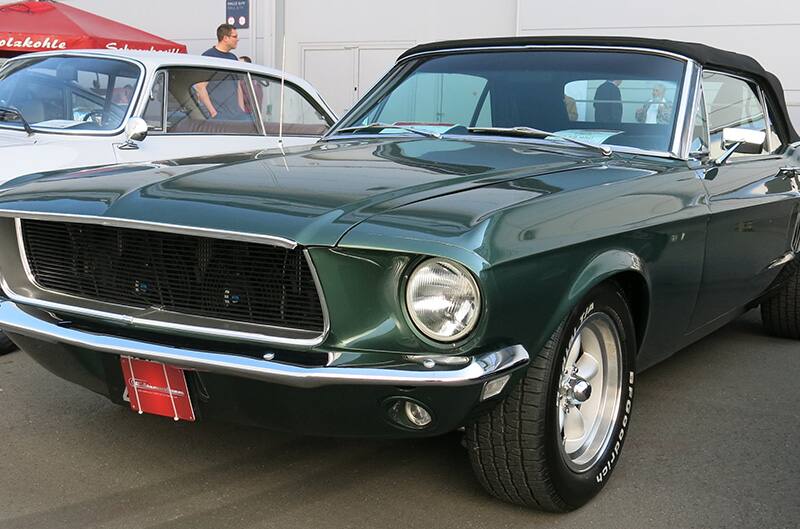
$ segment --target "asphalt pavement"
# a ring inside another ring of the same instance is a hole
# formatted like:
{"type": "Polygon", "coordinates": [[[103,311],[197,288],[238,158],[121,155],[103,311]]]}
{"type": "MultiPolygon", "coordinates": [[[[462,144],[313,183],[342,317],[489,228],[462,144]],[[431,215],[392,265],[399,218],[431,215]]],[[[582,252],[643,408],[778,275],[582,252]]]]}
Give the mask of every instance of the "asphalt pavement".
{"type": "Polygon", "coordinates": [[[475,480],[457,434],[426,440],[404,441],[349,440],[302,437],[215,422],[177,423],[162,417],[138,415],[84,389],[60,380],[19,351],[0,358],[0,529],[79,528],[371,528],[637,528],[800,528],[800,407],[797,403],[800,368],[800,343],[765,336],[756,310],[641,375],[637,381],[637,396],[632,425],[621,460],[610,483],[596,499],[582,509],[566,515],[543,514],[508,505],[486,495],[475,480]]]}

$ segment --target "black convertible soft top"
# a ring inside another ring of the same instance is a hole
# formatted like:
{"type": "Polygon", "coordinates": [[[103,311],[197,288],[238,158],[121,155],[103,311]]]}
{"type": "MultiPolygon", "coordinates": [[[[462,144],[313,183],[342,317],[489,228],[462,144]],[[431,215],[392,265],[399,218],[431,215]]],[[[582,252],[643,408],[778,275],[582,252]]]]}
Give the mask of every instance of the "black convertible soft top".
{"type": "Polygon", "coordinates": [[[758,61],[749,56],[727,51],[701,44],[677,41],[631,37],[567,36],[538,36],[536,37],[508,37],[454,40],[422,44],[408,50],[401,55],[398,60],[420,53],[462,48],[540,45],[564,45],[633,47],[671,52],[694,60],[702,66],[727,72],[743,74],[758,81],[770,103],[773,111],[772,121],[782,139],[792,143],[800,140],[789,119],[782,85],[775,75],[765,70],[758,61]]]}

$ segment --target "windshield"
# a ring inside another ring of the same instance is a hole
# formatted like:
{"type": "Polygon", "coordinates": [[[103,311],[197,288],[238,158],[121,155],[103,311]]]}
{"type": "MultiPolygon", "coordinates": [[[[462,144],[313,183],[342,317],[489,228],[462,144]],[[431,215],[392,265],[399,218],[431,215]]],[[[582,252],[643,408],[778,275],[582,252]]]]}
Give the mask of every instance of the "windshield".
{"type": "MultiPolygon", "coordinates": [[[[481,128],[471,133],[486,133],[486,128],[528,127],[552,132],[556,135],[588,142],[668,152],[672,141],[685,62],[667,57],[634,52],[578,50],[573,51],[532,50],[490,51],[458,53],[417,59],[404,64],[345,118],[338,128],[354,127],[376,123],[400,125],[443,134],[470,133],[466,128],[481,128]]],[[[373,129],[353,130],[348,134],[401,134],[401,129],[386,127],[377,132],[373,129]]]]}
{"type": "MultiPolygon", "coordinates": [[[[80,57],[40,57],[8,63],[0,73],[0,107],[12,108],[19,111],[32,128],[38,131],[57,130],[104,131],[117,129],[121,126],[128,112],[139,80],[140,72],[138,67],[128,62],[112,59],[80,57]]],[[[23,126],[17,115],[6,113],[0,122],[0,126],[23,126]]]]}

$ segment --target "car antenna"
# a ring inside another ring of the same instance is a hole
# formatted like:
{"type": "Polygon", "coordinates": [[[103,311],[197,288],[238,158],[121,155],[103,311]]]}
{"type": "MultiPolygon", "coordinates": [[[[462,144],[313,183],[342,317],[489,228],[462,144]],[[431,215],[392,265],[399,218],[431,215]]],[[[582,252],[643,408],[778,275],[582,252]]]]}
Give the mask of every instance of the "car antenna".
{"type": "Polygon", "coordinates": [[[278,144],[283,156],[285,157],[285,152],[283,142],[283,130],[284,108],[285,75],[286,38],[284,33],[283,38],[282,50],[281,73],[280,105],[279,116],[279,125],[278,144]]]}

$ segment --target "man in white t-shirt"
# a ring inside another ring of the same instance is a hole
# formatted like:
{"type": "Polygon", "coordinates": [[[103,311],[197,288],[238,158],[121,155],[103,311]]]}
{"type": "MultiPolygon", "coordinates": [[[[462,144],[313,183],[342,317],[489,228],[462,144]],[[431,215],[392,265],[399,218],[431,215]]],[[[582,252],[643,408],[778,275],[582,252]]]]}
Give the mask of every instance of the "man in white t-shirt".
{"type": "Polygon", "coordinates": [[[659,83],[654,86],[652,90],[652,95],[651,99],[636,111],[635,117],[638,122],[652,124],[658,124],[669,123],[671,116],[671,112],[672,108],[670,103],[666,100],[665,95],[666,90],[664,85],[659,83]]]}

